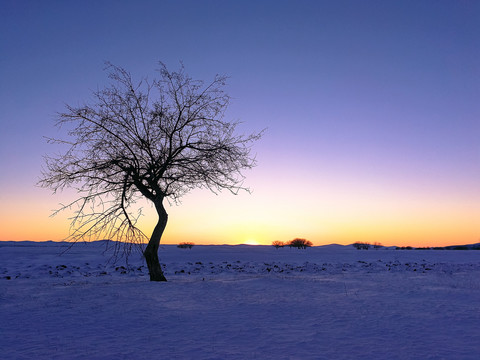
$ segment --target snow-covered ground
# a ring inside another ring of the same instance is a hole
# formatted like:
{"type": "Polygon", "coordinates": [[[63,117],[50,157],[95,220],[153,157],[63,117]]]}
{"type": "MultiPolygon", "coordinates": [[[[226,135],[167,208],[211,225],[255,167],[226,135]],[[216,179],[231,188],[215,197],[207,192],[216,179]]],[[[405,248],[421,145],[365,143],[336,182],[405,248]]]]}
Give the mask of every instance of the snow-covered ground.
{"type": "Polygon", "coordinates": [[[105,243],[78,244],[62,255],[64,243],[22,243],[0,242],[0,359],[480,359],[480,251],[403,250],[381,249],[368,251],[333,245],[302,250],[264,246],[195,246],[190,250],[164,245],[159,254],[169,283],[148,282],[148,272],[139,253],[131,255],[127,264],[124,259],[113,262],[110,249],[104,253],[105,243]]]}

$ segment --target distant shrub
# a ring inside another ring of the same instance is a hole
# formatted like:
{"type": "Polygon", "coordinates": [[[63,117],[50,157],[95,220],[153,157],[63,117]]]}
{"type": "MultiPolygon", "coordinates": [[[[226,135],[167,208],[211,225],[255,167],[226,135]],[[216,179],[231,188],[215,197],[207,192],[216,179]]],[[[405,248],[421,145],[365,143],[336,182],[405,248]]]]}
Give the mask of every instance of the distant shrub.
{"type": "Polygon", "coordinates": [[[373,247],[375,248],[373,249],[378,249],[383,247],[383,246],[382,244],[378,242],[374,242],[373,247]]]}
{"type": "Polygon", "coordinates": [[[285,245],[286,244],[282,241],[273,241],[272,243],[272,247],[273,246],[277,249],[281,247],[284,247],[285,245]]]}
{"type": "Polygon", "coordinates": [[[414,248],[410,246],[405,246],[403,247],[396,247],[396,250],[411,250],[414,248]]]}
{"type": "Polygon", "coordinates": [[[178,248],[187,249],[191,249],[195,244],[192,242],[183,242],[177,245],[178,248]]]}
{"type": "Polygon", "coordinates": [[[287,243],[287,245],[291,247],[295,247],[299,249],[307,249],[305,248],[310,247],[314,244],[312,242],[302,238],[295,238],[287,243]]]}
{"type": "Polygon", "coordinates": [[[371,245],[369,243],[365,242],[355,242],[355,243],[351,245],[356,248],[358,250],[367,250],[369,249],[371,245]]]}

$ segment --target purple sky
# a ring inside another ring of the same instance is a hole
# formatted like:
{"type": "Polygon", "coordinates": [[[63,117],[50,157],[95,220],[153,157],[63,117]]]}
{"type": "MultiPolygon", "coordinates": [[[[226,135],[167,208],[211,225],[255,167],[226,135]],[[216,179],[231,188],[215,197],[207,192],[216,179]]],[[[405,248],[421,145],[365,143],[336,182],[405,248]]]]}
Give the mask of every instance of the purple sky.
{"type": "Polygon", "coordinates": [[[230,75],[228,93],[234,98],[226,117],[243,121],[245,132],[269,128],[264,138],[255,146],[259,167],[245,175],[254,194],[234,197],[224,193],[220,198],[200,191],[185,197],[183,206],[170,208],[170,219],[164,242],[190,241],[221,243],[249,241],[263,243],[305,236],[317,244],[336,242],[379,241],[384,243],[435,244],[480,241],[480,1],[81,1],[2,1],[0,5],[0,156],[0,240],[61,240],[68,228],[65,217],[48,218],[51,209],[70,198],[71,194],[53,196],[46,190],[35,187],[42,165],[42,155],[56,150],[41,137],[58,135],[52,123],[56,112],[63,111],[65,103],[78,104],[88,100],[92,90],[105,86],[104,60],[125,67],[137,76],[153,76],[159,59],[175,70],[181,60],[193,78],[209,80],[217,73],[230,75]]]}

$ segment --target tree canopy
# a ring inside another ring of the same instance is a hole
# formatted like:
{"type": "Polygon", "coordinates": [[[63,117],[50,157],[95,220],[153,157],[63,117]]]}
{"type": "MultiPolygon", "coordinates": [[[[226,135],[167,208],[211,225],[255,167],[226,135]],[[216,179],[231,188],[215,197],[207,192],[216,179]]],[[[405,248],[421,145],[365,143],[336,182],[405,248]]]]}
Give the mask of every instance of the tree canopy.
{"type": "Polygon", "coordinates": [[[193,79],[185,73],[183,65],[178,71],[170,72],[164,64],[160,62],[159,78],[150,81],[145,77],[136,83],[129,72],[122,68],[108,63],[110,85],[103,89],[93,92],[93,101],[80,106],[66,105],[66,111],[58,114],[57,127],[67,127],[68,139],[48,139],[53,143],[64,144],[66,150],[58,155],[46,157],[46,167],[39,184],[56,192],[65,188],[75,188],[79,195],[77,199],[59,209],[74,208],[75,213],[71,223],[70,240],[106,238],[129,243],[140,243],[147,237],[136,225],[141,212],[132,212],[132,205],[140,198],[149,199],[155,206],[160,219],[145,251],[156,252],[168,217],[163,204],[164,199],[176,202],[189,191],[196,188],[206,188],[216,193],[224,189],[236,194],[240,190],[248,190],[243,184],[244,176],[241,172],[256,165],[255,158],[250,155],[252,144],[261,137],[262,132],[246,135],[236,134],[238,123],[224,120],[224,114],[231,98],[224,90],[227,77],[218,75],[209,83],[193,79]]]}

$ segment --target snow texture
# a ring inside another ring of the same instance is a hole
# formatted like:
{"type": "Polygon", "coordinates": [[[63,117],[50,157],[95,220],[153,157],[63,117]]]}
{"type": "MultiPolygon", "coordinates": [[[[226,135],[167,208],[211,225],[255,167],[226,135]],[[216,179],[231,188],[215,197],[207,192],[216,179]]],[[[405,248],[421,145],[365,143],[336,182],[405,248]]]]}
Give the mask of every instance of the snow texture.
{"type": "Polygon", "coordinates": [[[65,253],[66,245],[62,243],[0,242],[0,359],[476,359],[480,358],[480,251],[401,250],[383,249],[366,251],[337,245],[314,247],[304,250],[266,246],[195,246],[191,249],[180,249],[172,245],[161,246],[160,256],[169,283],[148,282],[148,271],[139,253],[131,255],[127,263],[124,258],[114,259],[108,242],[77,244],[65,253]]]}

